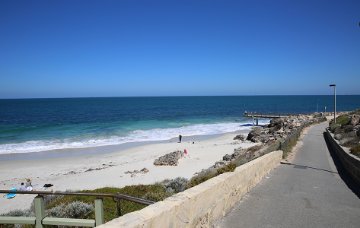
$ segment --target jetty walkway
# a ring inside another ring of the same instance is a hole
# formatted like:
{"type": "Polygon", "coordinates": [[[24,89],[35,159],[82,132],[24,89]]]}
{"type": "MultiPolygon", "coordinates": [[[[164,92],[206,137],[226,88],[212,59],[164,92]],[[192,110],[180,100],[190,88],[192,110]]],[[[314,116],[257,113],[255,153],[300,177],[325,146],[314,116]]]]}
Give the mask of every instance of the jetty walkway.
{"type": "Polygon", "coordinates": [[[270,119],[275,118],[284,118],[289,116],[290,115],[270,114],[265,114],[253,112],[244,112],[244,117],[261,118],[266,118],[270,119]]]}
{"type": "Polygon", "coordinates": [[[311,127],[305,135],[302,141],[299,149],[292,162],[284,162],[275,169],[244,197],[233,209],[229,214],[215,224],[215,227],[342,227],[359,227],[360,221],[360,200],[356,194],[352,192],[339,175],[338,171],[329,152],[323,136],[323,133],[328,124],[327,122],[311,127]]]}
{"type": "Polygon", "coordinates": [[[253,112],[249,112],[245,111],[243,115],[245,116],[243,117],[248,117],[253,119],[253,125],[259,126],[258,125],[258,123],[259,119],[263,119],[263,118],[267,119],[282,118],[288,117],[290,115],[284,115],[268,114],[264,114],[253,112]]]}

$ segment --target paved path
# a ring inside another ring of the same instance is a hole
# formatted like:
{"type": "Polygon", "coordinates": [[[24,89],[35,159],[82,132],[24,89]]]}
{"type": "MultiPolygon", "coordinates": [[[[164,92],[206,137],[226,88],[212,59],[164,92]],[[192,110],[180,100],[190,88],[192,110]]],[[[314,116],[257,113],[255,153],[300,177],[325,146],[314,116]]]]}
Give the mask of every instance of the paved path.
{"type": "Polygon", "coordinates": [[[303,139],[303,143],[291,164],[281,164],[275,169],[265,178],[238,203],[229,214],[215,224],[216,227],[339,227],[343,228],[348,227],[360,227],[360,200],[347,186],[340,177],[327,148],[323,135],[327,122],[311,127],[303,139]]]}

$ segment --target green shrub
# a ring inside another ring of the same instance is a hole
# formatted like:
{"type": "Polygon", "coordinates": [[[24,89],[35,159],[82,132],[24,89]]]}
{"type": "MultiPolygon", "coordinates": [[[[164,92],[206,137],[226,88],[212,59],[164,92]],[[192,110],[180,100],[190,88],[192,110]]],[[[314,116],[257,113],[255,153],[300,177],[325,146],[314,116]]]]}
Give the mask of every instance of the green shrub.
{"type": "Polygon", "coordinates": [[[18,217],[24,217],[31,216],[32,214],[30,210],[22,210],[16,209],[18,210],[13,210],[7,213],[3,214],[1,214],[1,216],[5,216],[18,217]]]}
{"type": "Polygon", "coordinates": [[[188,181],[186,178],[181,177],[177,177],[177,178],[169,180],[165,180],[160,183],[162,185],[163,185],[166,190],[166,192],[171,193],[176,193],[184,191],[186,188],[188,181]]]}
{"type": "Polygon", "coordinates": [[[216,171],[216,169],[208,169],[198,174],[190,179],[187,185],[187,189],[193,187],[210,179],[218,175],[216,171]]]}
{"type": "Polygon", "coordinates": [[[166,191],[163,191],[159,192],[149,192],[144,195],[144,198],[157,202],[157,201],[161,201],[172,195],[173,195],[173,193],[165,192],[166,191]]]}
{"type": "MultiPolygon", "coordinates": [[[[81,192],[96,193],[107,193],[114,194],[119,193],[141,198],[143,198],[155,201],[162,200],[169,196],[170,196],[162,185],[158,184],[151,185],[138,185],[128,186],[121,188],[111,188],[109,187],[83,191],[81,192]]],[[[88,196],[66,196],[54,200],[46,206],[46,209],[50,209],[54,207],[58,206],[62,204],[67,205],[72,202],[76,201],[80,201],[84,203],[93,205],[94,201],[96,197],[88,196]]],[[[111,198],[106,197],[103,201],[105,221],[109,221],[117,217],[116,202],[111,198]]],[[[144,205],[124,200],[121,200],[121,210],[122,214],[124,214],[142,209],[147,206],[144,205]]],[[[89,218],[94,218],[94,213],[88,215],[89,218]]]]}
{"type": "Polygon", "coordinates": [[[331,123],[330,126],[330,130],[333,134],[335,131],[335,130],[340,128],[342,126],[340,124],[336,123],[331,123]]]}
{"type": "Polygon", "coordinates": [[[246,157],[239,157],[232,161],[233,165],[234,163],[236,167],[240,166],[250,161],[247,159],[246,158],[246,157]]]}
{"type": "Polygon", "coordinates": [[[340,126],[347,125],[350,121],[350,119],[348,115],[346,114],[344,115],[338,116],[336,119],[336,123],[342,125],[340,126]]]}
{"type": "Polygon", "coordinates": [[[74,218],[83,219],[87,218],[90,213],[94,211],[94,209],[93,205],[89,204],[79,201],[74,201],[66,205],[62,204],[47,210],[47,212],[48,216],[52,217],[65,218],[74,218]]]}
{"type": "Polygon", "coordinates": [[[360,158],[360,144],[357,145],[352,147],[350,150],[351,153],[360,158]]]}
{"type": "Polygon", "coordinates": [[[226,172],[233,172],[236,168],[237,167],[236,164],[232,163],[230,163],[226,165],[217,169],[217,174],[219,175],[226,172]]]}

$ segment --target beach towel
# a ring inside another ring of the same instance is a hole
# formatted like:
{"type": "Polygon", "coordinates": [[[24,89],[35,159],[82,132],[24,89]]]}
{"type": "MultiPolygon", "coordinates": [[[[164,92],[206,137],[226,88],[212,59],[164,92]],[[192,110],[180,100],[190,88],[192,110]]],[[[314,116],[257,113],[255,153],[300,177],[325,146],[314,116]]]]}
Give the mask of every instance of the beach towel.
{"type": "Polygon", "coordinates": [[[14,198],[16,195],[17,188],[16,190],[16,188],[12,188],[9,190],[13,192],[9,193],[6,193],[8,194],[4,195],[5,198],[10,199],[14,198]]]}

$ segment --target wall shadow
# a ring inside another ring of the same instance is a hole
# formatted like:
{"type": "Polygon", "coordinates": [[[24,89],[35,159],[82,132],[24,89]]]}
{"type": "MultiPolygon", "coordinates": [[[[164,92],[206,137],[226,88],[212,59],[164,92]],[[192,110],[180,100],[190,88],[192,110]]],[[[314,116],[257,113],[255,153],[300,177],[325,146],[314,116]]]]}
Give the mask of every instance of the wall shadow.
{"type": "Polygon", "coordinates": [[[331,146],[331,145],[327,136],[326,138],[326,132],[324,132],[323,135],[328,149],[333,160],[339,175],[341,178],[352,192],[357,195],[358,198],[360,198],[360,187],[357,183],[351,176],[345,168],[338,157],[338,156],[331,146]]]}
{"type": "Polygon", "coordinates": [[[293,168],[308,169],[314,169],[312,170],[322,171],[335,174],[338,174],[338,172],[336,172],[329,170],[319,168],[303,165],[297,164],[286,162],[280,162],[281,164],[288,165],[292,165],[295,167],[293,168]]]}

